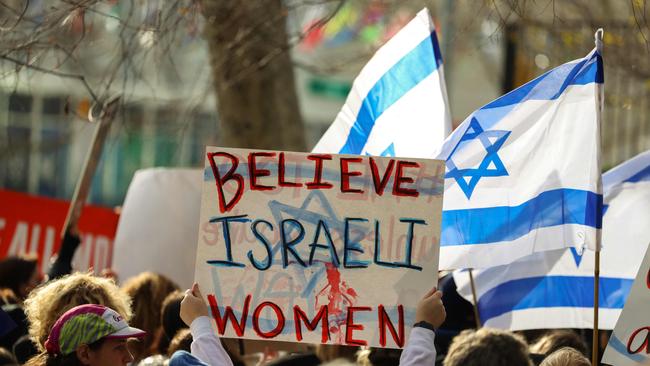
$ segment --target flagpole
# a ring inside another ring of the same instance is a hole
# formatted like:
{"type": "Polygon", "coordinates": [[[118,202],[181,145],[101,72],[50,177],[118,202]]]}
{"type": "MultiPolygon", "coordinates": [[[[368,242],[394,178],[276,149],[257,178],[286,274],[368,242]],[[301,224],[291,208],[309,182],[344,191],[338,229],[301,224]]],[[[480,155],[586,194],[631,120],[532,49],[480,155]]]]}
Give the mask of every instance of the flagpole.
{"type": "Polygon", "coordinates": [[[476,328],[479,329],[481,328],[481,323],[480,316],[478,308],[478,304],[476,292],[476,288],[474,280],[473,273],[472,268],[468,269],[471,289],[472,293],[473,301],[473,307],[475,320],[476,324],[476,328]]]}
{"type": "Polygon", "coordinates": [[[90,122],[98,122],[91,143],[90,149],[87,154],[70,203],[60,235],[61,240],[69,229],[76,228],[84,205],[87,199],[95,172],[100,159],[104,144],[117,110],[121,97],[117,95],[107,100],[102,104],[96,104],[88,111],[88,118],[90,122]],[[98,117],[93,117],[93,110],[98,109],[98,117]]]}
{"type": "MultiPolygon", "coordinates": [[[[594,259],[594,306],[592,344],[592,365],[598,365],[599,343],[599,287],[601,238],[602,236],[601,230],[597,231],[596,248],[594,259]]],[[[596,110],[598,129],[599,133],[598,140],[598,151],[597,155],[598,163],[598,168],[602,174],[600,157],[601,123],[603,104],[604,100],[603,83],[596,83],[596,100],[597,106],[596,110]]],[[[595,41],[596,49],[602,58],[603,40],[603,29],[601,28],[595,32],[595,41]]],[[[601,175],[599,175],[598,186],[602,195],[602,184],[601,175]]]]}

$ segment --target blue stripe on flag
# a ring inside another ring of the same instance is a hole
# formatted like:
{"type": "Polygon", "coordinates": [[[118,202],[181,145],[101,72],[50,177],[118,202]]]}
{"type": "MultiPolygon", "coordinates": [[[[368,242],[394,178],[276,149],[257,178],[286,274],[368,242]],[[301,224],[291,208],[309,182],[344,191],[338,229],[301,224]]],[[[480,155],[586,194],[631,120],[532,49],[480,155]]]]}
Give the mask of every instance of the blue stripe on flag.
{"type": "Polygon", "coordinates": [[[432,32],[430,36],[426,38],[387,71],[370,90],[363,101],[355,122],[352,127],[345,143],[338,153],[345,154],[360,154],[367,142],[375,122],[381,115],[385,111],[405,94],[436,70],[442,62],[435,32],[432,32]]]}
{"type": "Polygon", "coordinates": [[[650,166],[648,166],[624,181],[625,182],[637,183],[639,182],[646,181],[650,181],[650,166]]]}
{"type": "MultiPolygon", "coordinates": [[[[480,297],[478,306],[481,318],[484,321],[512,311],[536,308],[565,307],[572,307],[593,308],[593,277],[561,276],[544,276],[519,279],[503,283],[491,289],[480,297]]],[[[600,277],[600,293],[599,302],[601,308],[616,309],[622,309],[633,282],[631,279],[600,277]]]]}
{"type": "Polygon", "coordinates": [[[556,100],[570,85],[585,85],[591,83],[604,83],[602,58],[598,53],[594,53],[590,58],[586,58],[576,63],[569,63],[559,66],[518,88],[482,107],[481,110],[507,106],[520,103],[525,100],[556,100]]]}
{"type": "Polygon", "coordinates": [[[443,211],[442,220],[441,246],[447,246],[473,244],[488,244],[505,241],[511,241],[523,236],[534,230],[546,227],[568,224],[577,224],[601,229],[602,223],[602,209],[603,197],[593,192],[573,189],[557,189],[543,192],[536,197],[517,206],[507,206],[443,211]]]}

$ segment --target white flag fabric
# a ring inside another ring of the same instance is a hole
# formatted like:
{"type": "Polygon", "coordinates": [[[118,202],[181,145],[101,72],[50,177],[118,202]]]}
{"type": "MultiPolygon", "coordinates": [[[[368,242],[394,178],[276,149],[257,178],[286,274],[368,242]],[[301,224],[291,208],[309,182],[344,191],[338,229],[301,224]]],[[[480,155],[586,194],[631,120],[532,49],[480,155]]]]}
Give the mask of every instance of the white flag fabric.
{"type": "MultiPolygon", "coordinates": [[[[480,318],[484,326],[515,330],[551,328],[593,328],[593,290],[594,252],[586,250],[581,257],[575,247],[532,254],[511,264],[474,272],[480,318]]],[[[600,325],[601,329],[613,329],[620,314],[642,260],[650,239],[650,150],[612,169],[603,175],[604,197],[605,204],[603,222],[603,246],[601,254],[601,271],[599,287],[600,325]]],[[[458,291],[465,299],[472,302],[471,289],[467,271],[462,270],[453,272],[458,291]]]]}
{"type": "Polygon", "coordinates": [[[595,249],[602,216],[602,194],[599,156],[598,85],[603,83],[602,59],[596,49],[584,58],[567,63],[550,71],[475,111],[445,140],[438,158],[447,161],[442,223],[440,269],[483,268],[506,264],[535,252],[570,247],[595,249]]]}
{"type": "Polygon", "coordinates": [[[451,122],[444,79],[442,59],[433,22],[427,9],[423,9],[411,21],[376,52],[355,80],[346,101],[337,117],[312,152],[424,158],[431,158],[451,131],[451,122]]]}

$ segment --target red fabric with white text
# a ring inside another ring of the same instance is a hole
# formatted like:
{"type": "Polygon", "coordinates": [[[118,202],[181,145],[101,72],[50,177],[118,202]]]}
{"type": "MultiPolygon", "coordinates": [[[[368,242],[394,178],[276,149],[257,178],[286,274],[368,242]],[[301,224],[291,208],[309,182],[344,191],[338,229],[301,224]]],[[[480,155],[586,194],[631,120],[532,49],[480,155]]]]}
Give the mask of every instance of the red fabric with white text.
{"type": "MultiPolygon", "coordinates": [[[[37,253],[39,260],[41,273],[47,272],[47,265],[60,246],[60,236],[69,205],[67,201],[31,195],[0,189],[0,258],[15,254],[37,253]]],[[[91,268],[97,273],[106,268],[110,268],[112,260],[113,244],[119,216],[112,210],[107,208],[89,205],[84,208],[78,225],[82,240],[82,244],[76,253],[73,265],[76,270],[85,270],[91,268]]]]}

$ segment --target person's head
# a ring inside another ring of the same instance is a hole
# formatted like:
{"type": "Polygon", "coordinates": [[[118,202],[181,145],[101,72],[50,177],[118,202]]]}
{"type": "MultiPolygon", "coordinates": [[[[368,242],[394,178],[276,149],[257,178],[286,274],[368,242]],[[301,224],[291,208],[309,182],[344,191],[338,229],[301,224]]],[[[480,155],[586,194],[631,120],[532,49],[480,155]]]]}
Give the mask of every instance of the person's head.
{"type": "Polygon", "coordinates": [[[532,363],[529,357],[527,346],[521,337],[516,335],[511,332],[487,328],[483,328],[478,330],[465,330],[453,339],[447,354],[443,362],[443,366],[495,366],[499,365],[522,366],[531,366],[532,363]]]}
{"type": "Polygon", "coordinates": [[[18,365],[18,364],[12,353],[8,350],[2,347],[0,347],[0,366],[18,365]]]}
{"type": "Polygon", "coordinates": [[[342,358],[346,359],[350,361],[355,361],[357,357],[356,354],[360,347],[352,346],[337,345],[325,344],[317,344],[315,351],[316,356],[323,362],[327,362],[332,361],[336,359],[342,358]]]}
{"type": "Polygon", "coordinates": [[[21,301],[25,299],[28,295],[40,282],[40,275],[38,269],[38,259],[34,256],[12,256],[0,260],[0,289],[10,289],[16,297],[21,301]]]}
{"type": "Polygon", "coordinates": [[[182,350],[190,352],[190,347],[193,340],[192,333],[191,335],[190,329],[186,328],[178,331],[171,341],[167,350],[167,354],[170,358],[176,351],[182,350]]]}
{"type": "Polygon", "coordinates": [[[76,306],[84,304],[99,304],[113,309],[127,320],[131,318],[130,300],[128,296],[121,291],[112,280],[93,276],[86,273],[76,273],[52,281],[34,290],[25,301],[25,311],[30,324],[29,333],[41,352],[45,350],[45,342],[56,320],[67,311],[76,306]]]}
{"type": "Polygon", "coordinates": [[[376,348],[367,348],[361,350],[357,352],[357,356],[356,363],[361,366],[380,366],[395,365],[399,364],[400,357],[401,355],[401,351],[396,349],[376,348]]]}
{"type": "Polygon", "coordinates": [[[167,349],[167,344],[159,350],[151,350],[156,335],[160,333],[161,323],[161,310],[164,299],[171,293],[179,288],[176,284],[166,277],[156,273],[148,272],[144,272],[130,279],[122,286],[122,290],[131,297],[133,309],[133,317],[129,322],[134,326],[145,330],[148,334],[141,342],[133,344],[132,348],[136,362],[156,352],[163,352],[167,349]]]}
{"type": "Polygon", "coordinates": [[[540,366],[591,366],[590,361],[580,352],[573,348],[569,347],[563,347],[553,352],[548,356],[541,362],[540,366]]]}
{"type": "Polygon", "coordinates": [[[587,356],[587,346],[583,339],[573,331],[569,330],[552,330],[540,337],[530,348],[530,352],[544,355],[548,355],[564,347],[570,347],[587,356]]]}
{"type": "Polygon", "coordinates": [[[187,326],[180,317],[180,309],[181,303],[184,297],[184,293],[178,290],[169,294],[163,301],[161,311],[161,323],[163,328],[163,332],[166,338],[170,340],[182,329],[188,328],[187,326]]]}
{"type": "Polygon", "coordinates": [[[348,359],[343,358],[340,358],[321,364],[321,366],[358,366],[358,364],[354,362],[349,361],[348,359]]]}
{"type": "Polygon", "coordinates": [[[84,304],[70,309],[57,319],[45,343],[47,366],[62,365],[107,366],[126,365],[134,360],[126,345],[126,339],[134,337],[143,337],[146,333],[142,330],[129,326],[122,316],[115,311],[102,305],[90,304],[84,304]]]}

